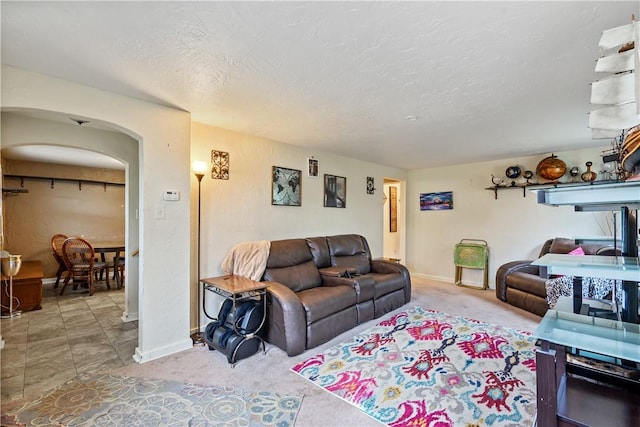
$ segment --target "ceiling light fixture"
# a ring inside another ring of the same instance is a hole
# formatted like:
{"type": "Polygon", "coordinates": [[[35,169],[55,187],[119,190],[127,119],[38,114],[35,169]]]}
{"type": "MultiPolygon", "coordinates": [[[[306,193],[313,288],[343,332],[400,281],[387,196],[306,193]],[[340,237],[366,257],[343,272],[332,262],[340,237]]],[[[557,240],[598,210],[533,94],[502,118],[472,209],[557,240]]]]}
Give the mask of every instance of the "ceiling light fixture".
{"type": "Polygon", "coordinates": [[[409,115],[405,117],[406,120],[411,121],[415,121],[419,118],[417,116],[413,115],[409,115]]]}

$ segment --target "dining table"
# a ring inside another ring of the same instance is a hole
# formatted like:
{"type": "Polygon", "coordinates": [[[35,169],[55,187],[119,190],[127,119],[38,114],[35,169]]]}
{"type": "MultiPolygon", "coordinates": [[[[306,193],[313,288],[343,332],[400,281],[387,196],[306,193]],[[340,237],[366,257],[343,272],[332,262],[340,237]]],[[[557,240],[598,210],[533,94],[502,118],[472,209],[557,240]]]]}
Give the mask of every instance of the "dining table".
{"type": "Polygon", "coordinates": [[[126,247],[124,242],[112,241],[105,241],[103,242],[91,242],[92,245],[96,254],[100,254],[101,261],[106,263],[106,254],[113,253],[114,255],[113,261],[114,277],[116,281],[117,288],[121,288],[122,284],[122,279],[119,273],[118,269],[120,261],[121,254],[124,254],[126,247]]]}

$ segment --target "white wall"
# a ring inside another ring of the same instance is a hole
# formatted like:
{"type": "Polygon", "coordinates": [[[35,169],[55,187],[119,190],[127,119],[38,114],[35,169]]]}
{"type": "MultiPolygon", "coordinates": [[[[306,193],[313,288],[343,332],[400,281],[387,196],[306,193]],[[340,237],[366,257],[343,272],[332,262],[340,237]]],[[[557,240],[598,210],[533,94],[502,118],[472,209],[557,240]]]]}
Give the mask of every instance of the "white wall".
{"type": "MultiPolygon", "coordinates": [[[[385,176],[405,180],[406,172],[401,170],[298,147],[258,137],[234,132],[193,122],[192,131],[192,160],[202,160],[210,162],[211,149],[230,153],[230,180],[213,180],[208,172],[202,180],[201,269],[203,278],[221,275],[221,261],[233,245],[246,241],[287,239],[348,233],[360,234],[366,237],[374,257],[383,256],[383,232],[382,185],[385,176]],[[302,170],[302,203],[300,207],[271,205],[271,183],[272,165],[302,170]],[[346,208],[323,208],[323,177],[324,173],[347,177],[346,208]],[[313,157],[319,161],[319,177],[307,177],[307,159],[313,157]],[[373,176],[378,189],[373,196],[366,192],[366,176],[373,176]]],[[[197,180],[192,174],[192,210],[197,213],[197,180]]],[[[197,237],[197,225],[194,220],[192,228],[192,249],[195,254],[197,237]]],[[[193,289],[192,313],[195,309],[197,290],[193,289]]],[[[195,255],[192,261],[194,274],[193,284],[196,280],[195,255]]],[[[206,325],[206,319],[202,318],[201,323],[206,325]]]]}
{"type": "Polygon", "coordinates": [[[2,65],[2,108],[7,110],[18,109],[34,109],[64,113],[77,117],[106,122],[139,141],[140,181],[139,222],[140,229],[139,282],[139,335],[136,360],[145,361],[192,347],[189,336],[190,230],[189,180],[190,176],[190,113],[121,96],[62,80],[2,65]],[[162,195],[164,189],[178,190],[185,196],[179,202],[163,202],[162,195]],[[154,214],[158,207],[165,207],[165,218],[156,218],[154,214]]]}
{"type": "MultiPolygon", "coordinates": [[[[450,282],[454,281],[453,251],[456,243],[463,239],[482,239],[488,242],[490,252],[489,263],[489,283],[494,287],[495,273],[499,266],[509,261],[536,258],[545,239],[557,237],[601,236],[606,234],[601,227],[610,217],[611,213],[574,212],[573,207],[554,207],[538,204],[535,193],[527,190],[525,198],[521,189],[503,190],[498,193],[498,199],[494,200],[494,193],[484,189],[492,185],[491,174],[504,177],[506,167],[516,164],[534,172],[539,161],[549,155],[549,154],[519,158],[414,171],[409,172],[407,196],[408,223],[407,252],[407,264],[412,273],[450,282]],[[441,211],[419,211],[419,195],[425,192],[453,191],[454,210],[441,211]]],[[[585,161],[593,161],[593,171],[601,171],[601,149],[554,153],[567,164],[567,169],[576,166],[585,171],[585,161]]],[[[470,284],[482,283],[481,270],[464,270],[463,282],[470,284]]],[[[561,181],[568,180],[566,175],[561,181]]]]}

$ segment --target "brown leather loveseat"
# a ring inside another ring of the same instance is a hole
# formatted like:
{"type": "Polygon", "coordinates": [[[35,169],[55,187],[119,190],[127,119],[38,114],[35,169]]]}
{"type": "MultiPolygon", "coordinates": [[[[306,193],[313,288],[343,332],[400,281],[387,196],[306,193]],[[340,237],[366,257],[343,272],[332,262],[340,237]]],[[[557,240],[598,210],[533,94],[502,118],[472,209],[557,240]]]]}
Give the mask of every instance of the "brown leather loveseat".
{"type": "MultiPolygon", "coordinates": [[[[496,294],[497,298],[510,304],[538,315],[543,316],[549,308],[546,299],[546,292],[545,283],[547,279],[542,273],[540,268],[531,264],[534,260],[525,260],[521,261],[513,261],[500,266],[496,273],[496,294]]],[[[538,258],[548,253],[567,254],[580,246],[586,255],[614,255],[612,246],[589,244],[576,244],[575,240],[566,238],[554,238],[546,241],[542,247],[538,258]]]]}
{"type": "Polygon", "coordinates": [[[265,339],[285,351],[291,357],[319,345],[364,322],[381,316],[409,302],[411,298],[411,286],[409,272],[403,265],[390,261],[372,260],[368,243],[363,236],[350,234],[334,236],[292,239],[272,241],[265,271],[262,280],[268,282],[267,296],[268,301],[265,339]]]}

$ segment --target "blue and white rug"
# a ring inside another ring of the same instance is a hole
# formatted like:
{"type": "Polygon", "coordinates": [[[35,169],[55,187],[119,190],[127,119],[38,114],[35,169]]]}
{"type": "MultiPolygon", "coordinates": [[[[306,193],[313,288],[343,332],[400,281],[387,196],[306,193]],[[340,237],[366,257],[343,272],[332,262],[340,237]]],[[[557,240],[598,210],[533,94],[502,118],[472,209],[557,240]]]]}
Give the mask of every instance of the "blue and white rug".
{"type": "Polygon", "coordinates": [[[228,387],[208,386],[160,380],[152,380],[111,375],[83,375],[68,382],[35,400],[23,399],[3,404],[1,425],[9,427],[18,426],[214,426],[293,426],[303,397],[283,395],[271,392],[249,392],[228,387]]]}

